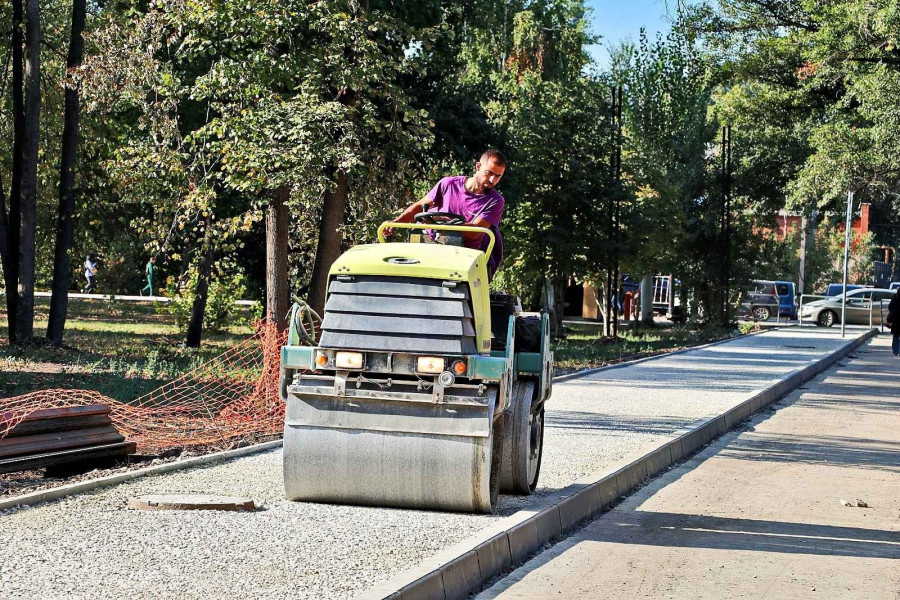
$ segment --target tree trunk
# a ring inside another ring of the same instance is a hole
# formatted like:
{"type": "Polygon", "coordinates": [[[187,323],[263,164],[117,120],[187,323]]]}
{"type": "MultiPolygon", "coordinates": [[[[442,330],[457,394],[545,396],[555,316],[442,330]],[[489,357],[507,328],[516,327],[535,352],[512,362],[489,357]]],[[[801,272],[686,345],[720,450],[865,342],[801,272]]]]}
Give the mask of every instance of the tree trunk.
{"type": "Polygon", "coordinates": [[[17,340],[18,300],[19,246],[21,215],[22,178],[23,174],[25,122],[24,103],[24,67],[23,0],[12,0],[13,14],[12,41],[12,89],[13,127],[14,131],[11,182],[6,235],[8,251],[4,268],[9,342],[13,343],[17,340]]]}
{"type": "Polygon", "coordinates": [[[209,284],[214,260],[215,250],[210,219],[206,218],[204,222],[206,228],[204,234],[202,253],[198,269],[198,275],[187,333],[186,342],[186,347],[199,348],[201,343],[203,324],[208,297],[209,284]]]}
{"type": "Polygon", "coordinates": [[[543,309],[549,314],[548,324],[550,327],[550,333],[552,338],[557,338],[559,332],[557,326],[557,322],[556,317],[557,307],[556,303],[557,297],[554,286],[554,279],[545,275],[544,279],[542,304],[543,309]]]}
{"type": "Polygon", "coordinates": [[[279,332],[284,331],[287,327],[287,315],[289,307],[288,236],[288,222],[289,216],[287,204],[290,194],[290,188],[285,185],[273,191],[266,218],[266,320],[275,323],[279,332]]]}
{"type": "Polygon", "coordinates": [[[25,133],[20,236],[19,278],[17,312],[17,342],[29,342],[33,336],[34,312],[35,238],[40,101],[40,35],[39,20],[40,12],[38,0],[26,0],[25,9],[25,133]]]}
{"type": "Polygon", "coordinates": [[[653,322],[653,273],[647,273],[640,282],[640,306],[641,318],[640,320],[642,324],[652,326],[653,322]]]}
{"type": "Polygon", "coordinates": [[[335,189],[325,193],[315,261],[310,286],[308,302],[319,314],[323,314],[327,285],[328,273],[332,265],[340,255],[342,239],[340,233],[340,228],[343,222],[348,192],[348,175],[343,171],[339,171],[335,189]]]}
{"type": "MultiPolygon", "coordinates": [[[[79,119],[79,93],[74,81],[67,81],[65,92],[64,127],[62,142],[59,202],[50,311],[48,324],[47,337],[53,344],[62,344],[67,312],[68,290],[71,283],[71,273],[70,254],[73,236],[74,180],[79,119]]],[[[86,0],[73,0],[72,22],[67,67],[69,74],[81,64],[83,53],[83,33],[86,11],[86,0]]]]}
{"type": "Polygon", "coordinates": [[[9,282],[11,257],[11,253],[9,241],[9,228],[7,212],[7,205],[4,185],[2,177],[0,175],[0,264],[3,270],[7,301],[9,300],[10,296],[15,296],[13,290],[15,286],[15,282],[9,282]]]}

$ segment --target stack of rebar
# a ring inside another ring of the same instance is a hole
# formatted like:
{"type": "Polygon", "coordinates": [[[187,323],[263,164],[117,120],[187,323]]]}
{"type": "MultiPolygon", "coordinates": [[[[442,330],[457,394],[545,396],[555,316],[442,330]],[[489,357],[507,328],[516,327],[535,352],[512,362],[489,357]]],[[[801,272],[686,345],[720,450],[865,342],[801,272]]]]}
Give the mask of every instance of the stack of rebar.
{"type": "Polygon", "coordinates": [[[107,462],[115,457],[136,453],[136,442],[128,442],[112,424],[109,406],[101,404],[44,409],[32,412],[10,430],[6,436],[0,439],[0,473],[37,469],[75,463],[107,462]]]}

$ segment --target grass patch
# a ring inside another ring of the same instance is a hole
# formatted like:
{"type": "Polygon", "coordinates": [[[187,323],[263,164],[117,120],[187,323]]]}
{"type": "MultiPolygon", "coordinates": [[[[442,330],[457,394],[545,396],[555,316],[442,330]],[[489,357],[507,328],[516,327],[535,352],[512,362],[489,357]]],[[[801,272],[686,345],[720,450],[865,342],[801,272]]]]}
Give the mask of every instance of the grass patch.
{"type": "MultiPolygon", "coordinates": [[[[248,324],[234,325],[226,331],[214,333],[204,332],[202,347],[196,349],[183,347],[184,336],[179,333],[172,316],[168,314],[164,306],[145,303],[80,299],[70,299],[63,349],[47,346],[19,347],[7,345],[6,311],[0,312],[0,398],[52,387],[91,389],[126,402],[159,386],[167,381],[193,369],[248,337],[253,332],[248,324]]],[[[35,333],[39,338],[45,334],[49,309],[49,298],[36,298],[35,333]]]]}
{"type": "Polygon", "coordinates": [[[564,337],[556,341],[553,346],[557,374],[565,373],[674,350],[681,348],[699,345],[731,337],[735,334],[734,330],[717,327],[705,327],[694,324],[686,324],[669,327],[645,327],[635,330],[631,329],[621,330],[619,342],[603,336],[602,324],[586,323],[565,326],[564,337]]]}

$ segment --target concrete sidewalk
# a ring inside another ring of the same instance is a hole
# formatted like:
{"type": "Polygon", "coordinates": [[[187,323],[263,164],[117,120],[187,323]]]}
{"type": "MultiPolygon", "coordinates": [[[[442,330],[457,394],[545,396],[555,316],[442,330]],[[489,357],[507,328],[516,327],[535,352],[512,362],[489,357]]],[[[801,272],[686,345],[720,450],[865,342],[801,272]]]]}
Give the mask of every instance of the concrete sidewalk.
{"type": "Polygon", "coordinates": [[[483,600],[498,598],[783,598],[900,598],[900,361],[890,354],[890,337],[882,336],[778,403],[776,413],[767,412],[750,421],[743,431],[729,433],[679,468],[670,471],[574,535],[541,554],[477,597],[483,600]],[[858,499],[869,507],[856,506],[858,499]]]}

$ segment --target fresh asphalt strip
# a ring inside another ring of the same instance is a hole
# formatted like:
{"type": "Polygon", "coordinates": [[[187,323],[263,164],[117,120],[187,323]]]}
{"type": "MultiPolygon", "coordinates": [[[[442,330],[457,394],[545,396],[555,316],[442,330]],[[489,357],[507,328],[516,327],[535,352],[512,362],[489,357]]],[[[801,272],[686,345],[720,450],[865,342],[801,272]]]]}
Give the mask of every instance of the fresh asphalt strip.
{"type": "MultiPolygon", "coordinates": [[[[663,439],[652,448],[622,460],[602,471],[579,481],[545,498],[535,506],[519,511],[436,555],[357,596],[356,600],[397,599],[418,599],[461,600],[481,590],[493,579],[521,565],[547,545],[571,533],[583,523],[612,508],[624,497],[644,485],[653,477],[686,458],[756,413],[829,368],[878,333],[877,329],[871,329],[820,359],[792,372],[777,382],[718,415],[701,419],[663,439]]],[[[672,355],[664,354],[647,360],[672,355]]]]}

